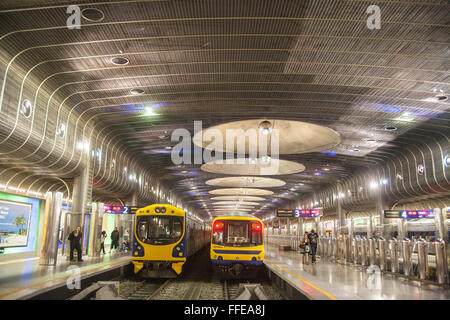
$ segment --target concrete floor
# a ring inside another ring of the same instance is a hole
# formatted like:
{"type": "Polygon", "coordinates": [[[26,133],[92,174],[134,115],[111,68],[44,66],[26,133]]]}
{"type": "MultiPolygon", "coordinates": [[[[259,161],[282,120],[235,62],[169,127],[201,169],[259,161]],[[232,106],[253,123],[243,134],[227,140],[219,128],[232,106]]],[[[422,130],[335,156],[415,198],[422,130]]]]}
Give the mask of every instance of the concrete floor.
{"type": "Polygon", "coordinates": [[[32,296],[38,292],[43,291],[59,286],[67,281],[68,278],[74,275],[73,271],[77,266],[81,269],[75,270],[80,272],[81,277],[83,277],[105,271],[113,267],[129,264],[130,258],[130,253],[117,252],[112,254],[108,253],[99,257],[91,258],[87,256],[83,256],[84,262],[69,262],[65,256],[58,256],[58,261],[56,266],[39,266],[39,258],[31,258],[0,263],[0,300],[22,299],[32,296]]]}
{"type": "Polygon", "coordinates": [[[278,246],[270,245],[265,245],[265,263],[267,267],[300,290],[312,299],[337,299],[352,300],[356,299],[373,300],[450,300],[450,291],[448,287],[444,289],[438,286],[421,283],[417,281],[406,280],[392,275],[371,273],[364,269],[354,266],[338,264],[330,261],[322,260],[315,264],[302,265],[301,253],[294,251],[281,251],[278,246]]]}

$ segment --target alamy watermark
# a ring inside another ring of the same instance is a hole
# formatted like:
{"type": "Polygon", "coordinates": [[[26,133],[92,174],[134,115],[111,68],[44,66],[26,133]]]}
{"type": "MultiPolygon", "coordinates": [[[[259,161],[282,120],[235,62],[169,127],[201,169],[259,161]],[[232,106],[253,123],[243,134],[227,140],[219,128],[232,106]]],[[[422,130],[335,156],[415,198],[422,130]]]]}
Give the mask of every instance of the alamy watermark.
{"type": "Polygon", "coordinates": [[[193,138],[189,130],[182,128],[177,129],[172,132],[171,141],[177,143],[172,149],[171,156],[172,161],[175,165],[186,164],[200,164],[205,163],[226,164],[249,165],[258,165],[262,173],[269,174],[278,171],[279,162],[275,159],[279,159],[279,130],[273,128],[271,122],[266,120],[261,122],[258,128],[242,129],[227,129],[223,131],[215,128],[210,128],[206,130],[202,131],[202,121],[194,121],[194,135],[193,138]]]}
{"type": "Polygon", "coordinates": [[[67,268],[66,273],[70,274],[66,281],[66,285],[69,290],[73,290],[75,289],[80,290],[81,288],[81,269],[77,266],[72,265],[67,268]]]}
{"type": "Polygon", "coordinates": [[[367,19],[366,26],[367,24],[367,28],[371,30],[376,29],[381,29],[381,10],[379,6],[375,5],[371,5],[367,8],[366,13],[370,14],[367,19]]]}

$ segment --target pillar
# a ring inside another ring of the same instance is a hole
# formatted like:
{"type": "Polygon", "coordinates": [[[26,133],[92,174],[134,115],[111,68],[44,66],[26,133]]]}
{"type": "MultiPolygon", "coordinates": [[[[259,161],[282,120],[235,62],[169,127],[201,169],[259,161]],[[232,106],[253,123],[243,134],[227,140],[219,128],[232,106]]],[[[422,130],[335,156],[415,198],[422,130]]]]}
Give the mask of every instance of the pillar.
{"type": "Polygon", "coordinates": [[[90,226],[90,233],[88,253],[88,257],[95,257],[99,256],[100,252],[99,250],[100,246],[100,238],[102,230],[102,223],[104,211],[104,203],[92,203],[92,210],[90,226]]]}
{"type": "Polygon", "coordinates": [[[338,192],[337,199],[337,203],[336,210],[338,218],[339,224],[339,228],[337,228],[337,236],[341,233],[344,227],[346,226],[345,221],[345,213],[342,209],[342,196],[341,198],[342,188],[341,183],[337,183],[337,194],[338,192]]]}
{"type": "Polygon", "coordinates": [[[56,265],[57,260],[58,248],[58,239],[62,209],[62,204],[63,194],[59,192],[56,193],[52,192],[48,192],[46,196],[45,212],[44,219],[44,231],[41,254],[40,257],[40,265],[56,265]]]}
{"type": "Polygon", "coordinates": [[[381,183],[378,188],[377,188],[375,200],[376,210],[377,213],[380,217],[381,232],[380,236],[384,238],[386,237],[386,231],[385,233],[386,227],[385,225],[387,222],[384,217],[383,210],[385,209],[384,206],[382,196],[381,187],[381,183]]]}
{"type": "MultiPolygon", "coordinates": [[[[67,229],[67,235],[74,230],[77,226],[81,227],[83,233],[83,237],[85,236],[84,231],[85,214],[89,214],[90,210],[88,205],[91,201],[92,197],[93,177],[93,169],[92,164],[90,159],[88,159],[86,166],[82,171],[80,175],[74,178],[73,194],[72,203],[72,209],[69,220],[70,220],[69,225],[67,229]]],[[[68,260],[69,258],[70,251],[68,249],[66,255],[68,260]]],[[[81,244],[83,246],[83,240],[81,244]]]]}

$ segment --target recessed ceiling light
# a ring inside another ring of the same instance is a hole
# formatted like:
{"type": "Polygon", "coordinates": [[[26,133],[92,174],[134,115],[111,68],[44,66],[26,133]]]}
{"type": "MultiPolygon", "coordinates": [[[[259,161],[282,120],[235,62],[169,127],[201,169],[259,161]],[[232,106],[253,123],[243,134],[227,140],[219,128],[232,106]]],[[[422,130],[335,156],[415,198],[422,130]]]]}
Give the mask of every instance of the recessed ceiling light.
{"type": "Polygon", "coordinates": [[[56,131],[56,135],[60,137],[61,138],[63,138],[65,135],[66,129],[65,124],[61,123],[58,127],[56,131]]]}
{"type": "Polygon", "coordinates": [[[135,88],[136,89],[131,89],[130,92],[131,94],[136,95],[143,94],[145,91],[143,89],[135,88]]]}
{"type": "Polygon", "coordinates": [[[126,58],[122,57],[115,57],[111,59],[111,63],[115,65],[127,65],[129,62],[130,61],[126,58]]]}
{"type": "Polygon", "coordinates": [[[397,127],[393,126],[385,126],[384,129],[386,131],[396,131],[397,129],[397,127]]]}
{"type": "Polygon", "coordinates": [[[262,134],[266,134],[266,135],[272,132],[273,128],[272,123],[269,121],[265,120],[259,124],[259,130],[262,134]]]}
{"type": "Polygon", "coordinates": [[[360,149],[352,149],[349,151],[354,152],[360,152],[360,149]]]}
{"type": "Polygon", "coordinates": [[[93,22],[98,22],[103,20],[104,18],[104,14],[101,10],[94,8],[86,8],[81,11],[81,13],[82,17],[86,20],[93,22]]]}
{"type": "Polygon", "coordinates": [[[169,150],[173,148],[170,146],[167,146],[164,148],[169,150]]]}
{"type": "Polygon", "coordinates": [[[446,156],[444,159],[444,164],[446,167],[450,167],[450,156],[446,156]]]}
{"type": "Polygon", "coordinates": [[[30,100],[26,99],[24,100],[23,101],[21,105],[20,112],[20,113],[26,117],[26,118],[30,117],[30,116],[32,112],[32,105],[30,100]]]}

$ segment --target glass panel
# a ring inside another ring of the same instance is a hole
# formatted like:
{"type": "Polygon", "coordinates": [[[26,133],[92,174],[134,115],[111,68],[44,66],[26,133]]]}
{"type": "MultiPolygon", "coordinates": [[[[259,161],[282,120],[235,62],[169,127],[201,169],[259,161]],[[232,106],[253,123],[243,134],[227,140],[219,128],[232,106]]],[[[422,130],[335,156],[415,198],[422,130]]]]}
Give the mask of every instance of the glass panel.
{"type": "Polygon", "coordinates": [[[145,243],[156,245],[165,245],[175,243],[179,241],[183,233],[183,221],[182,217],[162,216],[148,216],[146,217],[142,217],[138,222],[138,227],[137,232],[140,240],[145,243]]]}

